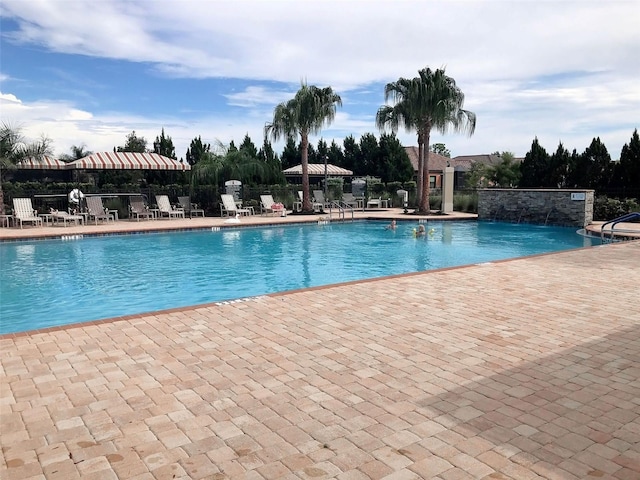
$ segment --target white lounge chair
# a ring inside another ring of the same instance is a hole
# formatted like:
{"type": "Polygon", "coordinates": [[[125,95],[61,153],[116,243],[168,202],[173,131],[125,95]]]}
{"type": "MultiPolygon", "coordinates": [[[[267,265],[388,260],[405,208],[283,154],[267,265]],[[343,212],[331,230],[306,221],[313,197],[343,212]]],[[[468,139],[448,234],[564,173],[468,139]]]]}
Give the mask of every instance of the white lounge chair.
{"type": "Polygon", "coordinates": [[[282,203],[275,202],[272,195],[266,194],[268,195],[261,195],[261,215],[268,214],[272,214],[282,216],[286,216],[286,209],[282,203]]]}
{"type": "Polygon", "coordinates": [[[72,221],[74,225],[82,224],[84,220],[84,216],[80,215],[71,214],[65,211],[51,210],[52,219],[55,224],[62,222],[64,227],[67,227],[72,221]]]}
{"type": "Polygon", "coordinates": [[[111,221],[115,222],[114,216],[109,213],[105,208],[102,201],[101,197],[97,196],[85,196],[88,213],[88,220],[94,219],[96,226],[99,220],[111,221]]]}
{"type": "Polygon", "coordinates": [[[170,203],[169,199],[167,195],[156,195],[156,201],[160,217],[166,216],[170,219],[175,218],[185,218],[185,211],[181,208],[174,208],[170,203]]]}
{"type": "Polygon", "coordinates": [[[377,198],[370,198],[368,199],[366,204],[366,208],[373,208],[371,207],[380,208],[382,205],[382,201],[381,197],[377,198]]]}
{"type": "Polygon", "coordinates": [[[303,203],[303,192],[301,191],[297,191],[297,193],[298,199],[294,201],[293,206],[293,211],[296,212],[300,212],[302,211],[303,203]]]}
{"type": "Polygon", "coordinates": [[[15,226],[18,222],[22,230],[24,222],[35,224],[35,226],[43,226],[43,219],[37,215],[37,212],[33,209],[31,198],[13,198],[14,220],[14,224],[15,226]]]}
{"type": "Polygon", "coordinates": [[[252,208],[246,208],[238,206],[233,195],[229,194],[221,194],[221,202],[220,206],[221,210],[221,216],[223,217],[227,216],[244,215],[246,216],[251,215],[254,213],[252,208]]]}
{"type": "Polygon", "coordinates": [[[194,216],[202,215],[203,218],[205,215],[204,209],[199,208],[197,204],[191,202],[190,196],[179,196],[178,200],[181,207],[184,211],[186,216],[188,214],[191,219],[194,216]]]}

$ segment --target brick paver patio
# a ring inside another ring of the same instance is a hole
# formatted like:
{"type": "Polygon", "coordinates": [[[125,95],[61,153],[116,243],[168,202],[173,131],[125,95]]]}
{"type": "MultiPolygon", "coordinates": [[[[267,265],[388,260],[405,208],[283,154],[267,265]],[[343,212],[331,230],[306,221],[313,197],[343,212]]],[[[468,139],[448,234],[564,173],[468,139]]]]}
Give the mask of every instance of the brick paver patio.
{"type": "Polygon", "coordinates": [[[640,241],[595,248],[308,290],[26,335],[0,337],[0,415],[1,479],[318,479],[475,479],[640,479],[640,241]]]}

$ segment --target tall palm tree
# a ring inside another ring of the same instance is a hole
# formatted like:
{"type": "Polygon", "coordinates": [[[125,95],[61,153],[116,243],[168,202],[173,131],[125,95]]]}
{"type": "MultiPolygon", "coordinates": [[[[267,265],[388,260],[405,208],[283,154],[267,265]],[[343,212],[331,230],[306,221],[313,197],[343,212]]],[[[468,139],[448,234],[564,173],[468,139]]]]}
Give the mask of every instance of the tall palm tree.
{"type": "Polygon", "coordinates": [[[301,161],[302,171],[303,211],[312,212],[312,206],[309,189],[308,160],[309,134],[318,134],[324,125],[329,125],[335,118],[337,107],[342,105],[341,97],[330,87],[320,88],[312,85],[310,86],[303,82],[301,87],[292,99],[275,106],[273,120],[265,126],[265,136],[271,136],[275,142],[281,137],[296,139],[299,134],[301,141],[301,161]]]}
{"type": "Polygon", "coordinates": [[[456,84],[454,79],[446,75],[444,68],[433,71],[428,67],[418,71],[419,76],[412,79],[399,78],[396,82],[388,83],[385,87],[385,101],[392,100],[393,104],[381,106],[376,115],[376,125],[382,129],[389,126],[395,133],[400,125],[408,131],[416,130],[418,137],[419,154],[418,177],[418,213],[429,213],[429,147],[431,130],[435,129],[444,135],[450,130],[473,135],[476,124],[476,115],[472,112],[463,109],[464,95],[456,84]]]}
{"type": "Polygon", "coordinates": [[[52,155],[52,143],[50,139],[44,136],[37,142],[27,143],[19,128],[5,123],[0,124],[0,214],[5,214],[4,196],[4,192],[2,188],[2,171],[6,169],[11,169],[15,168],[16,164],[22,160],[29,158],[41,159],[45,156],[52,155]]]}

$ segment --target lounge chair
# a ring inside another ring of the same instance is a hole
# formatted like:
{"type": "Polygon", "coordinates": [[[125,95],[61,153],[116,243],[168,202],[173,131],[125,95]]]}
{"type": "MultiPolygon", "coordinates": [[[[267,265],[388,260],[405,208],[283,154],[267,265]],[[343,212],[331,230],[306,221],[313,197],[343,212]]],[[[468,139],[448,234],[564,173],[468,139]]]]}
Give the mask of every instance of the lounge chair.
{"type": "Polygon", "coordinates": [[[357,198],[352,194],[354,193],[344,193],[343,196],[342,203],[349,207],[354,208],[358,208],[359,202],[357,198]]]}
{"type": "Polygon", "coordinates": [[[130,218],[135,218],[138,222],[141,217],[148,219],[155,219],[154,212],[150,211],[146,205],[142,196],[133,196],[129,198],[130,202],[130,207],[129,205],[131,215],[130,218]]]}
{"type": "Polygon", "coordinates": [[[272,195],[261,195],[261,200],[260,204],[261,210],[261,215],[268,214],[272,214],[282,216],[286,216],[286,210],[282,203],[275,202],[272,195]]]}
{"type": "Polygon", "coordinates": [[[221,194],[221,202],[220,206],[221,210],[221,217],[230,216],[243,215],[247,216],[253,214],[253,208],[245,208],[238,206],[233,195],[229,194],[221,194]]]}
{"type": "Polygon", "coordinates": [[[382,204],[382,200],[381,197],[377,197],[379,198],[370,198],[368,199],[366,204],[366,208],[371,208],[373,207],[380,208],[382,204]]]}
{"type": "Polygon", "coordinates": [[[324,208],[329,208],[330,204],[325,198],[322,190],[313,190],[313,200],[312,205],[315,212],[316,212],[326,209],[324,208]]]}
{"type": "Polygon", "coordinates": [[[101,197],[97,196],[87,196],[86,201],[88,216],[88,221],[94,219],[96,226],[99,220],[104,220],[108,222],[111,220],[115,222],[114,216],[109,213],[105,208],[102,201],[101,197]]]}
{"type": "Polygon", "coordinates": [[[22,230],[24,222],[35,224],[35,226],[43,226],[43,219],[38,216],[32,205],[32,202],[30,198],[13,198],[14,220],[14,225],[19,223],[22,230]]]}
{"type": "Polygon", "coordinates": [[[84,219],[82,215],[71,214],[65,211],[51,210],[52,221],[56,224],[60,224],[61,221],[66,228],[72,221],[75,226],[83,223],[84,219]]]}
{"type": "Polygon", "coordinates": [[[202,215],[204,218],[205,214],[204,209],[199,208],[197,204],[191,203],[190,196],[181,196],[177,199],[186,216],[188,214],[191,219],[194,216],[202,215]]]}
{"type": "Polygon", "coordinates": [[[169,199],[167,195],[156,195],[156,201],[160,217],[166,216],[170,219],[175,218],[185,218],[185,211],[181,208],[174,208],[170,203],[169,199]]]}
{"type": "Polygon", "coordinates": [[[293,206],[293,211],[297,212],[301,212],[303,207],[303,192],[301,191],[297,191],[298,199],[299,200],[294,201],[293,206]]]}

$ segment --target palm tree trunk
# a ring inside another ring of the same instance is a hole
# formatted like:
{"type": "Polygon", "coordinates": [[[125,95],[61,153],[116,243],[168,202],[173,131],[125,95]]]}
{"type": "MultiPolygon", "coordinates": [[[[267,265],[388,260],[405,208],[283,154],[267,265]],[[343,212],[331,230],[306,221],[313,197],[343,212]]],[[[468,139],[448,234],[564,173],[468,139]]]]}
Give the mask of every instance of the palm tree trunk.
{"type": "Polygon", "coordinates": [[[2,168],[0,168],[0,214],[2,215],[6,214],[5,213],[4,192],[2,188],[2,175],[1,177],[2,168]]]}
{"type": "Polygon", "coordinates": [[[313,210],[310,198],[310,189],[308,169],[308,132],[301,132],[301,153],[302,181],[303,199],[303,203],[302,210],[305,212],[310,212],[313,210]]]}
{"type": "Polygon", "coordinates": [[[423,147],[424,163],[423,182],[422,195],[420,203],[419,212],[430,213],[430,202],[429,198],[430,194],[430,181],[429,158],[430,154],[429,150],[430,140],[430,129],[425,131],[424,140],[424,145],[423,147]]]}
{"type": "Polygon", "coordinates": [[[423,137],[419,132],[418,137],[418,165],[417,182],[416,203],[416,207],[419,208],[422,196],[423,186],[424,162],[424,148],[423,137]]]}

